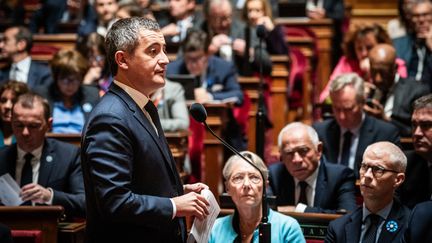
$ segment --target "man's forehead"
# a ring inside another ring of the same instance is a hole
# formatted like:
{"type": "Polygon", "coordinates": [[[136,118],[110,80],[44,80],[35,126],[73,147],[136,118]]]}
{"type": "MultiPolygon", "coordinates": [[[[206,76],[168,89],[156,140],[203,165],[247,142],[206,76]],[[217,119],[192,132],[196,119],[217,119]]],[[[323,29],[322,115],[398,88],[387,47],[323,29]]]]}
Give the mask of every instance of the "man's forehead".
{"type": "Polygon", "coordinates": [[[430,108],[424,108],[418,109],[413,112],[413,118],[419,118],[421,119],[432,120],[432,107],[430,108]]]}

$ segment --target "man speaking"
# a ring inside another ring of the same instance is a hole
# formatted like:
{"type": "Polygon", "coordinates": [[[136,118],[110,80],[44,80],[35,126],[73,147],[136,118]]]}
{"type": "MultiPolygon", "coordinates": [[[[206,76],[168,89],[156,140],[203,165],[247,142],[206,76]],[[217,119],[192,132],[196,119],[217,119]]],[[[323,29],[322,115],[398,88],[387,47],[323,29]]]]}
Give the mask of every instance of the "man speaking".
{"type": "Polygon", "coordinates": [[[207,186],[201,183],[182,186],[175,163],[162,130],[156,108],[148,98],[151,93],[164,86],[165,69],[168,62],[165,40],[156,22],[143,18],[130,18],[120,20],[114,24],[107,34],[106,39],[107,59],[115,79],[109,90],[92,112],[84,130],[82,144],[82,162],[87,204],[87,242],[186,242],[186,225],[183,216],[193,216],[203,219],[208,215],[208,201],[198,193],[207,186]]]}

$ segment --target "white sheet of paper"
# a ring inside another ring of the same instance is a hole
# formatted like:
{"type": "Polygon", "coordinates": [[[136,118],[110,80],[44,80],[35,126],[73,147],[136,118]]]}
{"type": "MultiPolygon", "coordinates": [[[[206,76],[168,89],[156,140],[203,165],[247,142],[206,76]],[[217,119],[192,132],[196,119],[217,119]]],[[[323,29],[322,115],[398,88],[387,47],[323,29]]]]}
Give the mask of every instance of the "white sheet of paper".
{"type": "Polygon", "coordinates": [[[13,178],[8,173],[1,176],[0,177],[0,201],[6,206],[18,206],[22,204],[23,202],[20,197],[19,194],[21,190],[19,186],[13,178]]]}
{"type": "Polygon", "coordinates": [[[207,243],[209,238],[210,233],[214,223],[220,212],[220,208],[213,194],[210,190],[206,189],[201,191],[201,195],[205,197],[208,201],[210,205],[209,206],[209,214],[204,220],[200,220],[197,218],[195,218],[187,242],[191,243],[195,241],[199,243],[207,243]]]}

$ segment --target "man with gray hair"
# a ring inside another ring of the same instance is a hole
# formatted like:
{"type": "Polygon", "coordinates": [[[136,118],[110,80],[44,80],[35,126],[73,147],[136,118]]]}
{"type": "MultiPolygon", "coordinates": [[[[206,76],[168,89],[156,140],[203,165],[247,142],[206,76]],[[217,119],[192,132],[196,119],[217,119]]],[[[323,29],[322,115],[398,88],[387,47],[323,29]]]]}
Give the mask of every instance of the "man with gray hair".
{"type": "Polygon", "coordinates": [[[358,208],[352,213],[339,218],[333,221],[329,225],[325,242],[363,242],[367,243],[394,242],[398,242],[402,236],[409,216],[410,210],[394,198],[396,189],[404,182],[407,163],[406,157],[399,147],[392,143],[388,142],[377,142],[367,147],[364,153],[362,162],[359,170],[360,178],[360,190],[364,200],[363,206],[358,208]]]}
{"type": "Polygon", "coordinates": [[[363,152],[368,145],[378,141],[389,141],[399,145],[399,132],[397,128],[390,123],[375,118],[368,115],[362,110],[365,103],[364,90],[364,80],[355,73],[347,73],[336,77],[332,82],[330,89],[330,95],[332,102],[333,118],[317,123],[313,125],[324,145],[323,152],[329,162],[345,165],[353,169],[358,179],[359,177],[358,171],[363,152]]]}
{"type": "Polygon", "coordinates": [[[406,153],[408,160],[406,175],[406,180],[400,189],[399,194],[402,202],[406,205],[411,208],[417,204],[424,201],[430,200],[432,195],[432,94],[421,97],[413,102],[413,112],[411,120],[412,126],[412,137],[414,148],[414,150],[408,151],[406,153]]]}
{"type": "Polygon", "coordinates": [[[277,205],[296,206],[288,208],[298,212],[312,212],[331,213],[351,211],[355,209],[356,205],[355,200],[355,178],[352,170],[344,166],[328,163],[322,154],[323,145],[318,139],[318,135],[312,127],[299,122],[295,122],[284,127],[279,134],[278,143],[282,162],[271,165],[269,169],[270,173],[269,181],[272,193],[277,196],[277,205]]]}
{"type": "Polygon", "coordinates": [[[201,190],[209,187],[201,183],[190,185],[182,185],[175,163],[162,129],[156,106],[149,99],[150,94],[164,86],[166,66],[169,62],[165,50],[165,40],[156,21],[143,18],[128,18],[117,21],[108,32],[106,39],[107,59],[115,79],[109,90],[93,110],[83,132],[81,156],[87,203],[87,242],[186,242],[186,231],[185,216],[194,216],[202,220],[209,214],[208,201],[199,194],[201,190]]]}

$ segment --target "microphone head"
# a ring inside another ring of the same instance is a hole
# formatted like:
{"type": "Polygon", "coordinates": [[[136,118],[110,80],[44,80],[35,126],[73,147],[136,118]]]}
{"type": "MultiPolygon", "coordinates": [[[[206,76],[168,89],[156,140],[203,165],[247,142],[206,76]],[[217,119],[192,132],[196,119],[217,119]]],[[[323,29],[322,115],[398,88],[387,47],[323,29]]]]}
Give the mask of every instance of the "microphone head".
{"type": "Polygon", "coordinates": [[[257,25],[256,29],[256,33],[259,38],[265,38],[266,34],[266,29],[264,25],[257,25]]]}
{"type": "Polygon", "coordinates": [[[201,123],[205,122],[207,117],[207,113],[206,110],[202,104],[198,103],[193,103],[190,108],[190,113],[194,119],[195,120],[201,123]]]}

